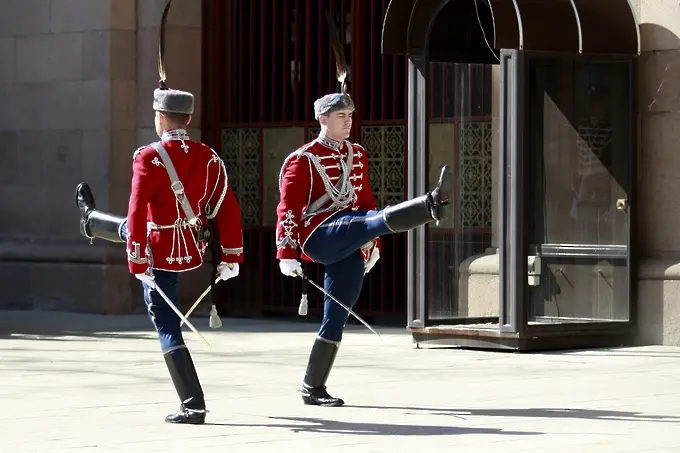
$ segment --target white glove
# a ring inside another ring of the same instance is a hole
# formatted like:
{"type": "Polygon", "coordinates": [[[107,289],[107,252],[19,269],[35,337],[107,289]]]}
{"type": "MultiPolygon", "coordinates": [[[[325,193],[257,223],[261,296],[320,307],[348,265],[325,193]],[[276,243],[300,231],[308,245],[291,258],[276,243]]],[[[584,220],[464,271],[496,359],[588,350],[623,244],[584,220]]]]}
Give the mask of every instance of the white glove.
{"type": "Polygon", "coordinates": [[[364,274],[367,274],[377,262],[378,261],[380,257],[379,248],[375,247],[369,259],[366,261],[364,274]]]}
{"type": "Polygon", "coordinates": [[[222,262],[217,266],[217,270],[219,274],[220,279],[225,281],[231,278],[238,276],[239,272],[239,263],[226,263],[222,262]]]}
{"type": "Polygon", "coordinates": [[[156,289],[155,278],[150,268],[145,273],[139,274],[135,274],[135,277],[152,289],[156,289]]]}
{"type": "Polygon", "coordinates": [[[300,262],[296,260],[292,259],[281,259],[279,263],[280,269],[282,273],[286,276],[296,277],[302,275],[302,270],[300,262]]]}

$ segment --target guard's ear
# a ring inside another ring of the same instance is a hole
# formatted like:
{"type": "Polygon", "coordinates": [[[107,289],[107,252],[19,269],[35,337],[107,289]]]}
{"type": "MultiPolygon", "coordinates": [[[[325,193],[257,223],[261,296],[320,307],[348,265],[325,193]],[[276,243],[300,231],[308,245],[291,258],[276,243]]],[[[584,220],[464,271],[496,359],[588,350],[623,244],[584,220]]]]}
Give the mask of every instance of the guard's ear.
{"type": "Polygon", "coordinates": [[[193,116],[191,115],[190,114],[188,120],[186,124],[187,126],[191,123],[193,116]]]}
{"type": "Polygon", "coordinates": [[[324,115],[320,115],[319,120],[320,124],[325,126],[327,123],[328,117],[324,115]]]}

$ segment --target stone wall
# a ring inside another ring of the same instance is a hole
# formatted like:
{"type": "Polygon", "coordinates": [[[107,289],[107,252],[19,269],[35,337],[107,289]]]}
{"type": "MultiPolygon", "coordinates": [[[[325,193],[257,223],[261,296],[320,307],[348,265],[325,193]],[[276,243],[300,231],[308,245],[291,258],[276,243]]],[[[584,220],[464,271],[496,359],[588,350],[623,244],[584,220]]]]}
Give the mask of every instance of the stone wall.
{"type": "MultiPolygon", "coordinates": [[[[3,151],[3,164],[0,168],[0,271],[5,287],[0,302],[1,308],[56,309],[109,313],[127,312],[141,305],[140,287],[127,270],[124,246],[97,241],[92,246],[78,234],[79,214],[74,202],[74,189],[80,181],[88,181],[96,194],[98,208],[124,215],[127,210],[133,150],[154,138],[149,126],[154,122],[151,108],[152,92],[158,77],[155,73],[158,25],[165,1],[151,0],[0,0],[0,135],[3,151]]],[[[180,0],[174,2],[169,16],[167,37],[169,82],[175,86],[194,91],[198,99],[193,134],[200,125],[200,72],[201,44],[200,40],[201,12],[200,1],[180,0]]]]}
{"type": "Polygon", "coordinates": [[[639,243],[641,256],[639,285],[637,299],[639,323],[640,342],[680,345],[680,237],[677,226],[680,222],[680,199],[676,195],[680,187],[680,154],[678,148],[680,141],[680,5],[675,0],[632,0],[640,23],[642,53],[639,63],[639,125],[638,214],[639,243]]]}

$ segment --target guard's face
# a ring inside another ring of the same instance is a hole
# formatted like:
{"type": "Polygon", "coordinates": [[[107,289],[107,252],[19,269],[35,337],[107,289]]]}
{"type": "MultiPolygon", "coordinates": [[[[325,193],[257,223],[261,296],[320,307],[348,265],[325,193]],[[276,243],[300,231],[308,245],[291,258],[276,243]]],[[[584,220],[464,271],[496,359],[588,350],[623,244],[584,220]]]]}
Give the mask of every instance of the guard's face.
{"type": "Polygon", "coordinates": [[[343,140],[349,137],[351,131],[353,110],[349,109],[335,111],[326,116],[321,116],[321,122],[326,125],[328,135],[332,138],[343,140]]]}

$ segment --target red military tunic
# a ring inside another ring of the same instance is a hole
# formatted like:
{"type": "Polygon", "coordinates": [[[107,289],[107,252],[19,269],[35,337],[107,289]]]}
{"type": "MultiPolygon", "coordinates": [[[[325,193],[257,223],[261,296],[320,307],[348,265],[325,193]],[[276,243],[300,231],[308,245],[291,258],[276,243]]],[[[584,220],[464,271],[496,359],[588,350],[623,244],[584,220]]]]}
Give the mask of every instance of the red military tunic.
{"type": "MultiPolygon", "coordinates": [[[[135,274],[144,273],[149,266],[153,269],[181,272],[197,268],[203,263],[203,256],[208,243],[197,239],[198,227],[188,225],[186,216],[171,187],[170,178],[158,152],[150,145],[136,151],[133,158],[133,173],[128,212],[128,236],[127,243],[129,271],[135,274]]],[[[221,261],[229,263],[243,263],[243,244],[240,208],[231,186],[223,162],[215,152],[205,144],[191,141],[183,129],[164,133],[161,143],[169,155],[193,212],[198,218],[197,225],[206,225],[209,218],[216,219],[222,251],[221,261]]]]}
{"type": "MultiPolygon", "coordinates": [[[[308,238],[318,226],[335,213],[343,211],[372,210],[376,209],[376,203],[369,183],[367,154],[362,146],[345,141],[341,143],[321,135],[317,139],[305,145],[288,156],[282,165],[279,182],[280,201],[277,207],[277,225],[276,229],[277,259],[297,259],[297,247],[301,248],[301,259],[312,262],[311,258],[304,253],[304,246],[308,238]],[[345,183],[346,196],[341,196],[335,204],[332,199],[323,196],[333,193],[332,186],[340,186],[345,183]],[[351,169],[349,165],[348,144],[352,149],[351,169]],[[324,203],[316,203],[321,197],[326,198],[324,203]]],[[[361,249],[364,260],[368,260],[374,247],[379,247],[379,239],[361,249]]]]}

